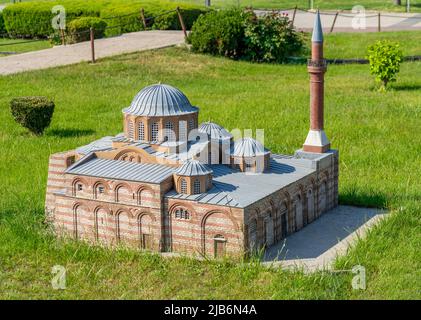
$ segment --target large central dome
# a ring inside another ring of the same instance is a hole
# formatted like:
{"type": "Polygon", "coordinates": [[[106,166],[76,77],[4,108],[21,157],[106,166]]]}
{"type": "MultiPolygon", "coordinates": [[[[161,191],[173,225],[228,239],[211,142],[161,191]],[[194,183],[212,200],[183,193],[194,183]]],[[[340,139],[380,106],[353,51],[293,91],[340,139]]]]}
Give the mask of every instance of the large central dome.
{"type": "Polygon", "coordinates": [[[136,95],[129,107],[123,110],[124,113],[139,116],[169,116],[185,114],[197,112],[198,108],[192,106],[187,97],[178,89],[169,85],[163,84],[154,84],[156,85],[151,85],[144,88],[136,95]]]}

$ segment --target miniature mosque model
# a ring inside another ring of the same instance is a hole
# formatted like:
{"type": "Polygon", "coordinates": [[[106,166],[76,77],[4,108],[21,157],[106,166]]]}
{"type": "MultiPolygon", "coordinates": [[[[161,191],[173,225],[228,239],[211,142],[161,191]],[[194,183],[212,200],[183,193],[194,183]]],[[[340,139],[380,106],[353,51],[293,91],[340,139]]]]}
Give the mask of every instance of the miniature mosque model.
{"type": "Polygon", "coordinates": [[[131,247],[162,252],[174,252],[204,255],[210,257],[242,255],[270,246],[301,229],[338,204],[338,152],[332,149],[324,131],[324,77],[326,62],[323,58],[323,37],[320,18],[317,14],[312,37],[312,53],[308,63],[310,78],[310,130],[303,147],[293,155],[273,154],[258,141],[247,137],[234,141],[233,135],[218,124],[207,122],[198,125],[198,110],[181,91],[169,85],[157,84],[143,88],[135,97],[129,107],[123,109],[124,132],[115,136],[108,136],[73,150],[50,155],[46,200],[46,214],[56,233],[95,243],[108,245],[123,244],[131,247]]]}

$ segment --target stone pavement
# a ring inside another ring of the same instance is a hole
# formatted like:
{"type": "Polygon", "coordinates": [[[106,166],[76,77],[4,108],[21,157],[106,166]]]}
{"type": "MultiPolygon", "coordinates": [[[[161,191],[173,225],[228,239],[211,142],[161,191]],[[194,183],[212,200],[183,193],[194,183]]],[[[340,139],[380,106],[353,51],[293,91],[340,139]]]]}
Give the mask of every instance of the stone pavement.
{"type": "Polygon", "coordinates": [[[387,215],[382,211],[377,209],[362,208],[347,206],[339,206],[323,215],[318,219],[297,232],[288,237],[282,242],[271,247],[266,250],[263,260],[265,265],[269,266],[287,268],[302,268],[306,271],[310,272],[322,269],[330,269],[332,263],[338,255],[345,254],[349,246],[355,243],[359,237],[363,237],[369,228],[373,226],[387,215]]]}
{"type": "MultiPolygon", "coordinates": [[[[386,12],[381,12],[381,16],[380,20],[381,24],[381,31],[415,30],[421,30],[421,13],[408,13],[386,12]]],[[[353,20],[357,23],[356,14],[349,12],[341,12],[337,17],[333,31],[336,32],[373,32],[377,31],[378,25],[378,19],[377,12],[371,11],[366,11],[365,29],[355,29],[353,26],[353,20]]],[[[314,21],[314,15],[315,11],[309,12],[297,10],[294,22],[295,27],[300,30],[308,31],[312,29],[314,21]]],[[[335,11],[322,11],[320,13],[324,32],[329,32],[335,16],[335,11]]],[[[292,19],[294,10],[284,10],[285,13],[292,19]]],[[[257,11],[258,14],[262,14],[266,11],[257,11]]]]}
{"type": "MultiPolygon", "coordinates": [[[[68,65],[91,60],[91,52],[90,41],[76,44],[63,46],[58,46],[48,49],[24,53],[0,58],[0,75],[12,74],[26,71],[49,68],[59,66],[68,65]]],[[[97,59],[121,54],[173,46],[184,42],[184,36],[182,31],[144,31],[125,34],[115,37],[95,40],[95,54],[97,59]]]]}

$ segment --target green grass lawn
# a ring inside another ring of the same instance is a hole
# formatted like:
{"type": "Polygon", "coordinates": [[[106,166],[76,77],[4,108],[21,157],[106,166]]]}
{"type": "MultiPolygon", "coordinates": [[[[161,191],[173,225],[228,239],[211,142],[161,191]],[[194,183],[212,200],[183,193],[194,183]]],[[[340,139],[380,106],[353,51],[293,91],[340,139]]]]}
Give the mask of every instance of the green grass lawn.
{"type": "Polygon", "coordinates": [[[46,41],[42,41],[26,42],[29,40],[11,39],[0,39],[0,57],[10,55],[6,53],[21,53],[30,51],[34,51],[48,48],[52,47],[49,41],[45,40],[46,41]]]}
{"type": "Polygon", "coordinates": [[[340,150],[340,203],[388,208],[391,212],[390,218],[377,227],[347,255],[337,262],[337,268],[349,269],[358,264],[367,267],[367,291],[351,290],[352,273],[317,273],[309,275],[278,270],[268,270],[256,264],[247,265],[230,262],[200,262],[188,259],[165,260],[155,255],[121,249],[112,251],[54,238],[43,223],[43,209],[49,154],[71,149],[106,135],[122,132],[122,110],[143,86],[161,81],[179,87],[193,103],[201,108],[200,121],[212,120],[228,128],[264,128],[266,146],[278,153],[291,153],[301,147],[308,130],[308,77],[305,65],[282,65],[254,64],[188,53],[182,49],[170,48],[99,60],[95,65],[85,63],[64,67],[0,77],[0,140],[0,298],[122,299],[127,298],[201,299],[206,298],[258,299],[313,298],[319,299],[392,298],[421,299],[421,260],[419,254],[421,243],[421,131],[421,63],[404,63],[398,81],[388,93],[377,93],[367,65],[330,66],[326,78],[326,130],[333,147],[340,150]],[[12,120],[9,110],[10,98],[23,95],[45,95],[54,99],[56,108],[51,126],[42,137],[31,136],[12,120]],[[52,278],[51,269],[55,264],[67,267],[67,290],[53,290],[50,283],[52,278]]]}
{"type": "Polygon", "coordinates": [[[417,31],[398,31],[400,32],[360,33],[339,33],[325,34],[325,54],[327,58],[364,58],[367,53],[367,47],[379,40],[390,40],[399,43],[405,56],[416,55],[421,55],[421,32],[417,31]]]}
{"type": "MultiPolygon", "coordinates": [[[[332,10],[340,9],[345,10],[352,10],[352,7],[356,5],[363,5],[368,10],[398,11],[402,12],[406,12],[406,4],[405,0],[402,1],[403,6],[397,6],[393,4],[392,0],[366,0],[362,1],[348,0],[313,0],[313,8],[332,10]]],[[[217,7],[238,6],[251,6],[257,8],[271,8],[284,9],[293,8],[297,6],[302,9],[310,9],[310,0],[211,0],[212,5],[217,7]]],[[[411,12],[421,12],[421,0],[411,0],[411,12]]],[[[183,2],[199,4],[204,3],[204,0],[183,0],[183,2]]]]}
{"type": "MultiPolygon", "coordinates": [[[[402,1],[403,6],[397,6],[393,4],[392,0],[366,0],[358,2],[354,0],[313,0],[313,7],[316,8],[333,10],[338,9],[347,10],[351,10],[353,6],[357,4],[365,6],[366,9],[371,10],[395,11],[406,12],[406,0],[402,1]]],[[[256,8],[274,8],[283,9],[292,8],[296,6],[303,9],[309,9],[309,0],[211,0],[211,4],[216,7],[241,6],[252,6],[256,8]]],[[[411,12],[421,12],[421,0],[411,0],[411,12]]],[[[172,1],[199,4],[204,4],[206,0],[167,0],[172,1]]],[[[10,3],[14,0],[0,0],[0,3],[10,3]]],[[[32,0],[21,0],[24,1],[34,1],[32,0]]],[[[51,1],[49,0],[40,0],[43,1],[51,1]]]]}

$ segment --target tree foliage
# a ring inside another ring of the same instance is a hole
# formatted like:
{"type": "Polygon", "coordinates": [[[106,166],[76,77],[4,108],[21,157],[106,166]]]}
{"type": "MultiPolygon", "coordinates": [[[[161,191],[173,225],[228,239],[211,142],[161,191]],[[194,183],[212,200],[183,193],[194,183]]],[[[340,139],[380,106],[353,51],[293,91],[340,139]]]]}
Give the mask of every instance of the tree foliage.
{"type": "Polygon", "coordinates": [[[397,74],[400,70],[400,65],[403,60],[403,53],[398,43],[391,42],[386,40],[384,41],[377,41],[374,45],[369,46],[368,51],[368,58],[370,65],[370,70],[371,74],[375,75],[377,81],[381,82],[382,86],[381,89],[386,90],[389,83],[396,81],[397,74]]]}

